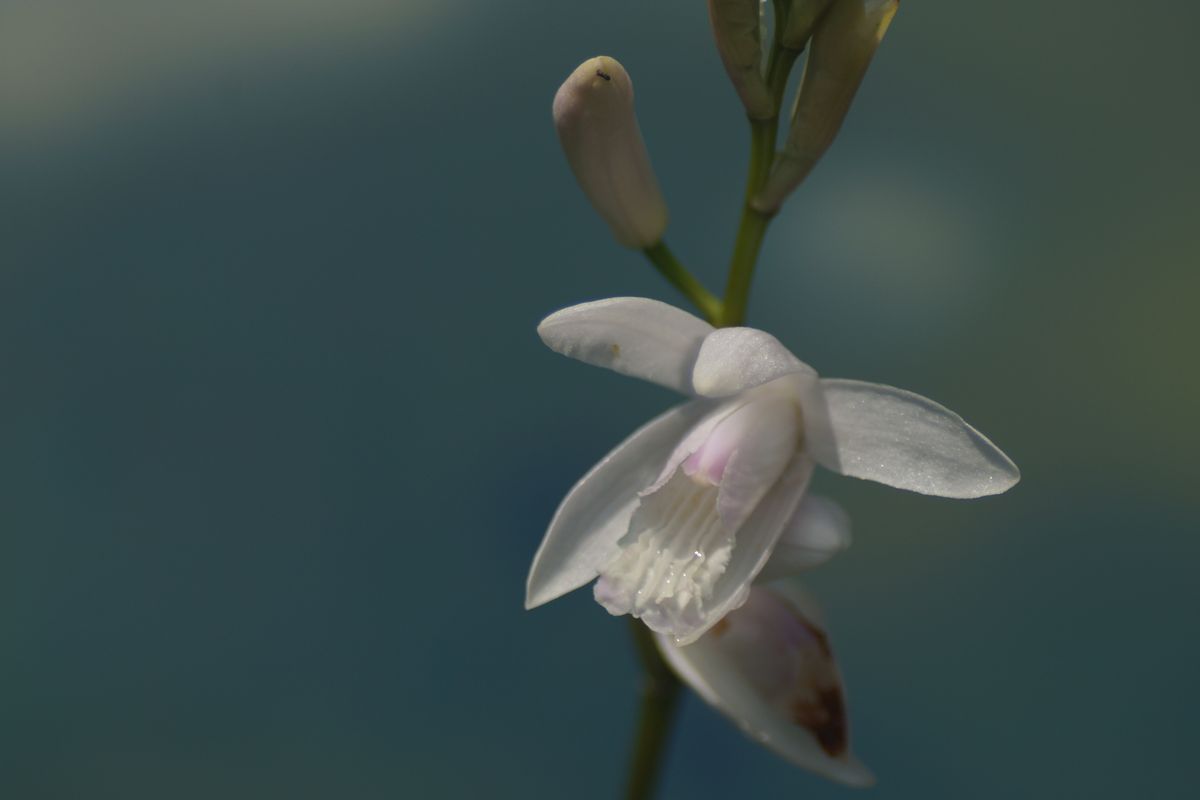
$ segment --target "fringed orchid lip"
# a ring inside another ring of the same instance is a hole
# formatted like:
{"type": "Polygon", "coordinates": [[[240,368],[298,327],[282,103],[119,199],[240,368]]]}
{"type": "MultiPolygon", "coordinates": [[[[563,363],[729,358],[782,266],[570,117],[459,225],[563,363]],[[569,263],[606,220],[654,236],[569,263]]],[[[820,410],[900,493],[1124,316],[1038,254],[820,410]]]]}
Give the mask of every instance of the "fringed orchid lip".
{"type": "MultiPolygon", "coordinates": [[[[705,434],[688,447],[688,438],[668,462],[663,479],[642,493],[616,557],[601,568],[595,598],[613,615],[630,614],[643,620],[652,629],[688,642],[715,623],[713,600],[719,609],[722,580],[746,581],[743,572],[729,569],[740,540],[754,539],[756,531],[742,530],[764,496],[775,486],[791,461],[798,455],[801,438],[800,406],[785,394],[760,392],[731,410],[717,409],[714,424],[697,426],[705,434]]],[[[771,530],[769,536],[776,539],[779,531],[771,530]]]]}

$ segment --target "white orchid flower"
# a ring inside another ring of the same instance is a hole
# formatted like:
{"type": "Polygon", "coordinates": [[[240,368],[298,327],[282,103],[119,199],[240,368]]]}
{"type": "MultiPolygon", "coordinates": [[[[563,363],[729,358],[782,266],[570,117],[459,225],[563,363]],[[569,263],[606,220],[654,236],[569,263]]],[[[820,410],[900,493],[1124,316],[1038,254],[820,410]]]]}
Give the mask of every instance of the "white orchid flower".
{"type": "Polygon", "coordinates": [[[798,569],[838,549],[838,535],[829,535],[829,514],[814,516],[800,505],[815,463],[839,473],[926,494],[968,499],[1003,492],[1018,482],[1019,470],[1001,451],[957,415],[930,400],[899,389],[857,381],[821,379],[771,335],[752,328],[717,328],[675,307],[645,298],[615,298],[569,307],[546,318],[537,329],[545,344],[561,354],[678,390],[694,399],[653,419],[613,450],[573,487],[559,507],[532,564],[527,584],[526,608],[534,608],[598,578],[594,596],[612,615],[631,614],[679,644],[691,643],[742,603],[785,532],[798,569]]]}
{"type": "Polygon", "coordinates": [[[874,776],[851,752],[844,688],[817,607],[805,592],[793,582],[781,582],[768,587],[754,586],[745,604],[729,614],[693,644],[680,648],[660,633],[655,639],[661,654],[672,670],[706,702],[728,717],[748,736],[795,764],[852,787],[872,785],[874,776]]]}

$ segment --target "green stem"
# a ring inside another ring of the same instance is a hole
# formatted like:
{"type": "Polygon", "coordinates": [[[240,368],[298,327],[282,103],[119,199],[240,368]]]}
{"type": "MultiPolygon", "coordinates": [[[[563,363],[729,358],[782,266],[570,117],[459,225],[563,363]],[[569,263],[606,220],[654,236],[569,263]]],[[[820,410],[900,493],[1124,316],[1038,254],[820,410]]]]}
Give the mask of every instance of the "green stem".
{"type": "Polygon", "coordinates": [[[729,270],[720,324],[726,326],[740,325],[744,322],[754,270],[766,231],[773,214],[759,211],[753,207],[752,200],[765,183],[774,160],[780,110],[789,75],[801,51],[782,47],[777,40],[771,50],[768,63],[767,80],[773,95],[775,115],[768,120],[751,120],[751,153],[743,209],[729,270]]]}
{"type": "Polygon", "coordinates": [[[686,296],[712,324],[717,325],[723,314],[722,302],[698,281],[674,255],[663,241],[645,248],[644,253],[666,279],[686,296]]]}
{"type": "Polygon", "coordinates": [[[642,697],[637,734],[629,770],[626,794],[627,800],[648,800],[653,797],[662,763],[672,718],[679,696],[681,684],[659,654],[650,630],[637,619],[630,618],[631,630],[643,669],[642,697]]]}
{"type": "MultiPolygon", "coordinates": [[[[752,201],[767,179],[774,160],[780,107],[790,72],[800,52],[781,47],[777,36],[768,59],[767,81],[774,98],[774,116],[767,120],[751,120],[751,151],[743,212],[735,244],[724,301],[711,294],[679,261],[664,243],[660,242],[645,249],[645,254],[664,276],[677,288],[715,325],[740,325],[744,320],[754,268],[771,216],[753,209],[752,201]]],[[[629,770],[626,800],[650,800],[655,790],[675,708],[678,702],[681,684],[658,652],[652,633],[639,620],[631,619],[631,628],[643,670],[642,698],[637,734],[629,770]]]]}

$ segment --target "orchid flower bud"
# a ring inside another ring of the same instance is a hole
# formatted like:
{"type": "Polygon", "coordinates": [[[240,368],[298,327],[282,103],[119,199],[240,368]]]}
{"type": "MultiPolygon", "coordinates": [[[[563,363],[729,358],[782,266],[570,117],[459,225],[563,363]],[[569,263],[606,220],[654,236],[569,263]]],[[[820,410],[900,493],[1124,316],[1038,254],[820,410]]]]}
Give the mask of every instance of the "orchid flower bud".
{"type": "Polygon", "coordinates": [[[792,117],[791,129],[784,149],[778,156],[765,185],[752,202],[757,211],[770,214],[776,212],[789,194],[801,183],[828,148],[839,131],[868,66],[899,5],[899,0],[834,0],[827,12],[819,18],[812,36],[809,54],[792,117]]]}
{"type": "Polygon", "coordinates": [[[750,118],[760,120],[770,119],[775,116],[774,102],[762,71],[761,20],[761,0],[708,0],[709,16],[719,54],[727,72],[750,118]]]}
{"type": "Polygon", "coordinates": [[[792,50],[801,51],[806,47],[818,20],[830,4],[831,0],[787,0],[786,20],[781,35],[781,42],[784,47],[792,50]]]}
{"type": "Polygon", "coordinates": [[[628,72],[613,58],[600,56],[585,61],[562,84],[553,101],[553,116],[560,141],[574,175],[592,205],[611,227],[614,237],[624,246],[641,249],[657,244],[661,239],[668,221],[668,213],[636,119],[632,84],[628,72]]]}

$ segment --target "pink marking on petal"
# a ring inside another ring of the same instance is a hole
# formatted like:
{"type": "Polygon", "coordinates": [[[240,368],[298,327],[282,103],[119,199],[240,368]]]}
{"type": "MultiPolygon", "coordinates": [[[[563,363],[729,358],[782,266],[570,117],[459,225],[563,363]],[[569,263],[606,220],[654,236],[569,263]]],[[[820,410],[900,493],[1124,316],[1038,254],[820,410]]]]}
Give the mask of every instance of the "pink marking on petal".
{"type": "Polygon", "coordinates": [[[685,474],[695,481],[715,486],[719,484],[734,451],[734,447],[726,446],[727,442],[716,442],[720,437],[714,434],[704,445],[685,460],[681,466],[685,474]]]}

